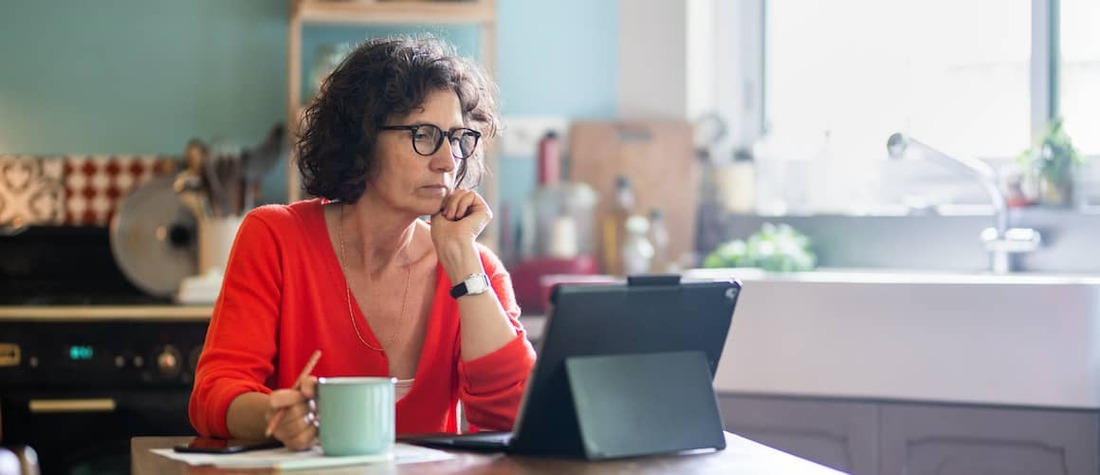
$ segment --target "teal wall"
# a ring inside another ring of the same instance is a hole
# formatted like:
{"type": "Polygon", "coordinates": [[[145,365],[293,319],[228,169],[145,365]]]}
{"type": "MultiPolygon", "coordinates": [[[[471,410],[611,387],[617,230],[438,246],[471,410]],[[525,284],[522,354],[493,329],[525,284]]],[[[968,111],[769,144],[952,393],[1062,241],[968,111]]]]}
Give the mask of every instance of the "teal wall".
{"type": "MultiPolygon", "coordinates": [[[[0,14],[0,153],[48,154],[180,154],[188,138],[223,139],[247,145],[258,142],[272,124],[285,118],[287,3],[281,0],[96,0],[4,0],[0,14]]],[[[553,115],[574,118],[609,118],[615,116],[617,73],[617,0],[561,0],[553,2],[498,0],[497,76],[501,87],[502,112],[506,115],[553,115]]],[[[534,184],[532,157],[506,157],[498,170],[504,200],[522,198],[534,184]]],[[[399,30],[308,27],[303,38],[303,65],[308,70],[317,44],[331,41],[356,41],[365,35],[399,30]]],[[[462,52],[477,54],[477,32],[467,27],[432,30],[454,41],[462,52]]],[[[267,178],[265,201],[282,201],[285,197],[285,174],[281,169],[267,178]]]]}
{"type": "MultiPolygon", "coordinates": [[[[617,0],[560,0],[554,1],[498,0],[499,19],[498,75],[505,115],[553,115],[574,118],[614,118],[617,112],[618,54],[618,29],[617,0]]],[[[502,156],[497,172],[501,202],[512,204],[520,203],[535,187],[537,175],[533,157],[502,156]]],[[[522,208],[512,205],[511,216],[515,219],[522,208]]]]}
{"type": "Polygon", "coordinates": [[[95,2],[18,0],[4,2],[0,21],[0,152],[42,154],[65,153],[179,153],[190,137],[258,141],[269,126],[285,115],[286,6],[277,1],[138,1],[108,0],[95,2]]]}

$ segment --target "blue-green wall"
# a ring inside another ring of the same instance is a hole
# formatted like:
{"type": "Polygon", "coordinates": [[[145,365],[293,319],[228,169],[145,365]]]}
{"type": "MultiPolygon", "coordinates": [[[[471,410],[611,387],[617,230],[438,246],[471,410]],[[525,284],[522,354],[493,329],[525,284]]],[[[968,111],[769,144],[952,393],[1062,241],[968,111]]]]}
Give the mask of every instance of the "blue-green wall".
{"type": "Polygon", "coordinates": [[[107,0],[94,2],[17,0],[4,2],[0,15],[0,151],[39,154],[66,153],[179,153],[190,137],[259,140],[269,125],[285,116],[286,7],[281,1],[139,1],[107,0]]]}
{"type": "MultiPolygon", "coordinates": [[[[287,3],[282,0],[50,0],[4,0],[0,10],[0,153],[53,154],[178,154],[191,137],[221,138],[247,145],[259,141],[271,124],[285,118],[287,3]]],[[[560,0],[553,2],[498,0],[497,76],[501,87],[502,112],[506,115],[552,115],[576,118],[607,118],[615,116],[617,73],[617,0],[560,0]]],[[[535,183],[531,157],[507,157],[498,170],[504,200],[521,198],[535,183]]],[[[310,67],[315,46],[326,41],[355,41],[367,34],[397,30],[308,27],[303,38],[303,66],[310,67]]],[[[467,28],[434,30],[451,39],[467,54],[477,52],[477,32],[467,28]]],[[[285,175],[281,169],[267,178],[265,200],[280,201],[285,197],[285,175]]]]}

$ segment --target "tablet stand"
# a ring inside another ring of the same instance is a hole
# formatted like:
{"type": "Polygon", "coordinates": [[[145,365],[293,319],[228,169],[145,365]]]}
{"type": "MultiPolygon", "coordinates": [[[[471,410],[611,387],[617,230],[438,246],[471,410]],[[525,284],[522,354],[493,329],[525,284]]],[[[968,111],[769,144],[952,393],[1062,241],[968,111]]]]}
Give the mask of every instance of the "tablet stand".
{"type": "Polygon", "coordinates": [[[565,368],[576,419],[577,434],[582,452],[575,455],[590,459],[605,459],[655,454],[705,448],[725,449],[725,441],[722,423],[706,359],[702,352],[679,352],[604,356],[572,357],[566,359],[565,368]]]}

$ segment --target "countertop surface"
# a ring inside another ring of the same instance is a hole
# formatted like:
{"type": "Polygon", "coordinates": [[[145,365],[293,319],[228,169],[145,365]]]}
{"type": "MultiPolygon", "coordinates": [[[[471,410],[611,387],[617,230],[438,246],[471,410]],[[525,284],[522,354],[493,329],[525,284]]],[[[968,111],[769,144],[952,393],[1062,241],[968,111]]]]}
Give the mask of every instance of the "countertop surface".
{"type": "Polygon", "coordinates": [[[1067,277],[1016,275],[957,275],[937,273],[825,271],[782,275],[718,270],[741,280],[743,286],[714,383],[719,392],[743,393],[1092,410],[1100,409],[1100,305],[1100,280],[1085,276],[1067,277]]]}
{"type": "Polygon", "coordinates": [[[57,305],[53,306],[23,305],[13,305],[11,306],[0,306],[0,320],[26,319],[41,320],[121,319],[148,319],[181,320],[209,319],[213,310],[213,306],[163,305],[57,305]]]}
{"type": "MultiPolygon", "coordinates": [[[[0,305],[0,320],[56,320],[61,321],[91,319],[140,319],[183,320],[209,319],[213,311],[213,306],[194,305],[77,305],[38,306],[0,305]]],[[[546,320],[545,315],[534,314],[532,315],[521,315],[520,319],[528,333],[529,339],[536,340],[541,336],[546,320]]]]}

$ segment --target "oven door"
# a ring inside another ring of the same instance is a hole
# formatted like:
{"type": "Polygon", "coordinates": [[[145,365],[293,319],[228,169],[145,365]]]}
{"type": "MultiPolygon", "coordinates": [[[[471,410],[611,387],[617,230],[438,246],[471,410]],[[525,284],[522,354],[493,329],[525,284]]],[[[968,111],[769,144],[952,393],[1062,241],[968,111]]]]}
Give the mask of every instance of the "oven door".
{"type": "Polygon", "coordinates": [[[3,391],[0,395],[0,420],[2,424],[2,436],[4,444],[28,444],[37,451],[42,474],[111,473],[127,474],[130,470],[129,449],[131,437],[139,435],[177,435],[193,433],[187,417],[187,404],[190,391],[184,388],[101,391],[88,390],[40,391],[3,391]]]}

